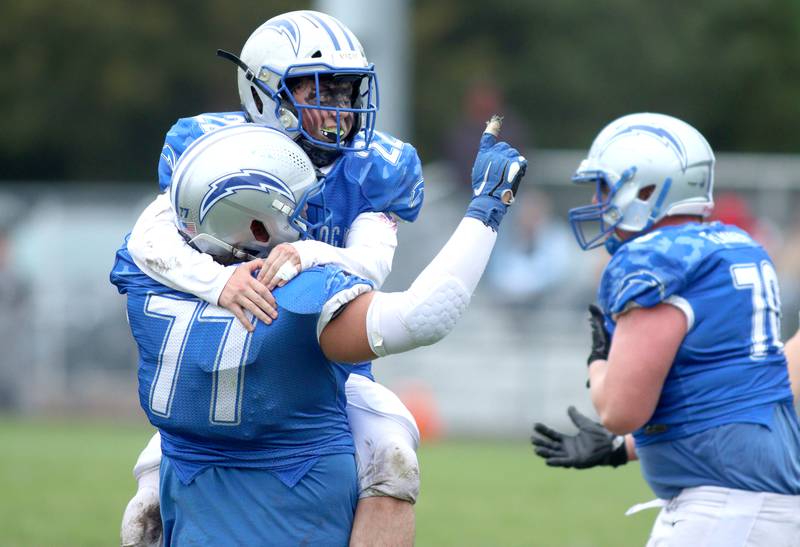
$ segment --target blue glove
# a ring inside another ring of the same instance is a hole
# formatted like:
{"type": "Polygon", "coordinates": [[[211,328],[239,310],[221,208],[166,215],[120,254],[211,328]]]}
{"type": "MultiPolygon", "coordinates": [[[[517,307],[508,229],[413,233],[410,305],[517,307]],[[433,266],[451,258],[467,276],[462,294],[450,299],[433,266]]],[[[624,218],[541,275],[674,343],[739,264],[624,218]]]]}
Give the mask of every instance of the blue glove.
{"type": "Polygon", "coordinates": [[[505,142],[497,142],[497,136],[488,130],[482,136],[478,153],[472,172],[472,181],[473,197],[465,216],[478,219],[496,231],[508,207],[513,201],[520,183],[525,173],[527,166],[527,160],[515,149],[505,142]]]}

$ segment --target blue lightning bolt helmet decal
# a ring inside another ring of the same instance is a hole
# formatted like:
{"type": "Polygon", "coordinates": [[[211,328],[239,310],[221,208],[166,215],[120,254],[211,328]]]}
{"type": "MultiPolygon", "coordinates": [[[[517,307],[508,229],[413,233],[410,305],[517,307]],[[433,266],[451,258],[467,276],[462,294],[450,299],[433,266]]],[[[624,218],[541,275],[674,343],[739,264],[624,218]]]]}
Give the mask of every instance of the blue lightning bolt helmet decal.
{"type": "Polygon", "coordinates": [[[282,14],[266,22],[249,37],[239,56],[220,51],[220,56],[235,63],[240,70],[237,74],[240,101],[250,121],[277,128],[294,138],[299,136],[306,151],[318,165],[329,165],[341,152],[365,150],[373,138],[379,103],[378,81],[373,64],[368,61],[357,37],[342,23],[332,16],[314,11],[305,10],[282,14]],[[329,117],[323,127],[309,131],[305,122],[311,111],[324,111],[329,117]],[[293,95],[297,82],[305,77],[313,82],[313,92],[300,98],[293,95]],[[322,89],[331,82],[349,84],[349,88],[344,87],[334,96],[322,89]],[[356,136],[363,134],[360,147],[355,145],[356,136]]]}
{"type": "Polygon", "coordinates": [[[714,154],[705,138],[692,126],[674,117],[655,113],[634,113],[611,122],[596,137],[586,158],[581,163],[572,179],[575,183],[596,185],[592,204],[571,209],[568,216],[578,243],[583,249],[589,249],[604,243],[611,253],[610,242],[616,248],[633,235],[649,231],[667,215],[706,218],[713,207],[712,189],[713,183],[714,154]]]}
{"type": "Polygon", "coordinates": [[[299,51],[299,43],[300,37],[297,25],[292,19],[284,18],[280,18],[275,20],[271,20],[265,29],[272,29],[284,36],[288,39],[294,51],[295,55],[298,55],[299,51]]]}
{"type": "Polygon", "coordinates": [[[622,129],[612,136],[606,146],[610,145],[616,138],[625,134],[632,133],[638,131],[651,134],[667,144],[670,149],[674,152],[684,170],[687,168],[688,164],[686,149],[678,138],[668,131],[660,127],[638,124],[633,124],[622,129]]]}
{"type": "Polygon", "coordinates": [[[265,171],[246,169],[227,174],[209,184],[209,189],[201,201],[198,220],[202,223],[206,215],[214,205],[224,198],[244,189],[261,191],[269,194],[275,192],[279,193],[294,204],[294,198],[290,189],[281,181],[265,171]]]}

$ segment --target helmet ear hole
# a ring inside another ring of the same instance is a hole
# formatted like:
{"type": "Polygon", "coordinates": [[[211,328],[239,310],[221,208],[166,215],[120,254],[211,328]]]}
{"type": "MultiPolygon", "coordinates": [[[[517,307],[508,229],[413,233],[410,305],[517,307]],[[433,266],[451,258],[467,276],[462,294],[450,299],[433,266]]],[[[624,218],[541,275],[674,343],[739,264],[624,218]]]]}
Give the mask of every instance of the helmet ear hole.
{"type": "Polygon", "coordinates": [[[318,50],[312,54],[311,57],[312,58],[321,58],[322,56],[322,55],[321,51],[318,50]]]}
{"type": "Polygon", "coordinates": [[[643,201],[647,201],[656,189],[656,185],[650,185],[640,189],[637,195],[637,198],[643,201]]]}
{"type": "Polygon", "coordinates": [[[262,221],[256,220],[252,220],[250,227],[251,232],[255,240],[264,243],[268,243],[270,238],[267,230],[265,226],[262,221]]]}
{"type": "Polygon", "coordinates": [[[263,102],[257,92],[255,88],[256,87],[250,86],[250,90],[255,103],[257,109],[260,114],[263,114],[263,102]]]}

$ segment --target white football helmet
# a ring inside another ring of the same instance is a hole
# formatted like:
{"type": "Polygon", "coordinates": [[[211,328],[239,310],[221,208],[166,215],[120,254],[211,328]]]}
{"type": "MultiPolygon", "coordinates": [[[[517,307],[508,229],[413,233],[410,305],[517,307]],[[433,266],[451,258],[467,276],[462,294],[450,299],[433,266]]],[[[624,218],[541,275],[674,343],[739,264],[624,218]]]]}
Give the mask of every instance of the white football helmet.
{"type": "Polygon", "coordinates": [[[608,124],[594,140],[588,154],[572,177],[573,182],[581,184],[590,183],[597,185],[593,204],[569,210],[569,220],[578,243],[584,249],[593,248],[605,243],[612,253],[621,242],[612,234],[617,229],[635,233],[646,231],[666,216],[683,215],[709,216],[713,208],[714,153],[705,138],[692,126],[674,117],[652,113],[638,113],[622,117],[608,124]]]}
{"type": "Polygon", "coordinates": [[[307,236],[308,227],[302,218],[307,199],[323,190],[324,180],[317,180],[314,165],[298,145],[281,131],[254,124],[244,124],[222,128],[206,134],[192,143],[176,163],[171,185],[171,201],[176,214],[179,230],[191,245],[225,264],[265,256],[273,246],[307,236]]]}
{"type": "Polygon", "coordinates": [[[238,86],[241,103],[251,121],[281,130],[298,140],[315,161],[314,150],[328,151],[329,158],[344,150],[362,150],[368,146],[373,136],[378,104],[378,89],[374,66],[367,61],[363,48],[354,34],[338,20],[326,14],[313,11],[294,11],[270,19],[253,32],[244,45],[240,58],[227,52],[219,51],[220,55],[233,61],[241,68],[238,72],[238,86]],[[335,113],[338,125],[330,130],[331,139],[327,141],[313,137],[303,127],[303,114],[310,109],[328,110],[335,113]],[[326,106],[319,93],[320,79],[325,77],[354,83],[350,106],[330,105],[326,106]],[[299,78],[313,78],[316,84],[316,104],[299,104],[292,95],[292,88],[299,78]],[[341,114],[351,112],[355,123],[346,135],[341,127],[341,114]],[[356,136],[362,129],[364,138],[356,140],[356,136]]]}

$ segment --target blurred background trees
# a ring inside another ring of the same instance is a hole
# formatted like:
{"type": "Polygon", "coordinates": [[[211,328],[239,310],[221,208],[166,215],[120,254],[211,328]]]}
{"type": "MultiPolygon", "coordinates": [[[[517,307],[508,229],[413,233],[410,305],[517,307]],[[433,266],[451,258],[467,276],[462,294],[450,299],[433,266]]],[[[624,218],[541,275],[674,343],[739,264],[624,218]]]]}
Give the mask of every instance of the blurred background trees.
{"type": "MultiPolygon", "coordinates": [[[[664,111],[687,119],[705,133],[717,151],[800,152],[800,3],[795,0],[707,0],[703,2],[636,0],[550,0],[536,1],[420,0],[411,4],[412,84],[411,137],[424,161],[440,159],[465,116],[469,91],[488,82],[503,94],[507,106],[530,131],[528,143],[544,148],[585,148],[602,124],[623,113],[641,110],[664,111]]],[[[280,12],[311,7],[311,1],[112,2],[27,0],[5,3],[0,9],[0,120],[0,180],[108,180],[131,181],[153,180],[163,135],[176,118],[201,112],[239,109],[232,65],[215,57],[216,47],[238,51],[250,32],[263,21],[280,12]]]]}

